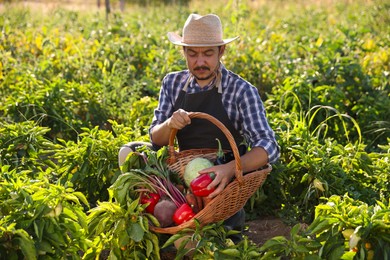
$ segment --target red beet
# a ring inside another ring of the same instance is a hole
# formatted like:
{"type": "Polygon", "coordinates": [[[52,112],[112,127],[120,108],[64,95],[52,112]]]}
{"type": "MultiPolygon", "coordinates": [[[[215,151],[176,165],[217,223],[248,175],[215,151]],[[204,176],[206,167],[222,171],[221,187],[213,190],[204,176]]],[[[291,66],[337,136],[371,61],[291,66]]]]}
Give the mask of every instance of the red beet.
{"type": "Polygon", "coordinates": [[[159,222],[161,227],[167,227],[172,225],[173,223],[173,218],[172,218],[177,208],[174,202],[168,199],[162,199],[155,205],[154,212],[154,216],[157,218],[159,222]]]}

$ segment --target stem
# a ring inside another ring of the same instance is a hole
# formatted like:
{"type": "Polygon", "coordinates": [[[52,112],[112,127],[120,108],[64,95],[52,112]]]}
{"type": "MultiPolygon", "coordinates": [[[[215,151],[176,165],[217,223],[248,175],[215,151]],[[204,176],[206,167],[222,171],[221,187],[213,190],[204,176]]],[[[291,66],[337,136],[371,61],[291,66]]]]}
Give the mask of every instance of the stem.
{"type": "Polygon", "coordinates": [[[169,197],[176,206],[179,207],[184,203],[185,203],[185,198],[183,194],[179,191],[177,189],[174,185],[166,180],[167,179],[160,178],[156,176],[150,176],[151,181],[155,184],[162,193],[160,196],[164,195],[169,197]]]}
{"type": "Polygon", "coordinates": [[[219,139],[217,137],[216,139],[218,143],[218,148],[219,146],[217,153],[217,157],[220,158],[224,158],[224,151],[223,151],[221,143],[219,139]]]}

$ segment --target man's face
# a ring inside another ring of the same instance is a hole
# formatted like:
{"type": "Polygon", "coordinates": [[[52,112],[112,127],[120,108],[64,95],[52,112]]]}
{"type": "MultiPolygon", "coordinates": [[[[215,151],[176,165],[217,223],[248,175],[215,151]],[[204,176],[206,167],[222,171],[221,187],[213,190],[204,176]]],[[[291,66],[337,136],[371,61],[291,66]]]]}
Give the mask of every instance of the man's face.
{"type": "Polygon", "coordinates": [[[207,81],[211,80],[214,75],[214,71],[219,67],[219,61],[223,54],[225,46],[219,47],[185,47],[184,52],[186,59],[188,68],[190,71],[198,81],[207,81]]]}

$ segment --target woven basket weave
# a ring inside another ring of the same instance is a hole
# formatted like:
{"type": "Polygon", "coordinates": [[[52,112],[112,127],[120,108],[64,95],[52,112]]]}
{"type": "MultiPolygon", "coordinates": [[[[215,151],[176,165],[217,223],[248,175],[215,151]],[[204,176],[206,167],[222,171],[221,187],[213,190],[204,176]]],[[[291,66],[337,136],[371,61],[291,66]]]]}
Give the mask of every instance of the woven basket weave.
{"type": "MultiPolygon", "coordinates": [[[[195,228],[195,223],[194,219],[198,220],[202,226],[207,224],[225,220],[236,213],[245,205],[247,201],[263,183],[272,169],[268,164],[264,169],[251,172],[243,175],[240,156],[239,155],[238,149],[233,137],[227,128],[218,120],[212,116],[201,112],[189,112],[190,118],[199,118],[208,120],[214,124],[224,133],[228,140],[234,154],[236,171],[234,180],[218,195],[209,202],[201,211],[196,214],[194,218],[180,225],[176,226],[162,228],[160,227],[150,226],[151,230],[157,233],[174,234],[185,228],[195,228]]],[[[174,143],[176,137],[177,129],[173,129],[170,134],[168,149],[169,149],[168,166],[172,171],[179,173],[180,177],[183,178],[184,171],[185,167],[192,159],[200,157],[208,159],[212,161],[216,160],[216,149],[195,149],[178,152],[175,150],[174,143]]]]}

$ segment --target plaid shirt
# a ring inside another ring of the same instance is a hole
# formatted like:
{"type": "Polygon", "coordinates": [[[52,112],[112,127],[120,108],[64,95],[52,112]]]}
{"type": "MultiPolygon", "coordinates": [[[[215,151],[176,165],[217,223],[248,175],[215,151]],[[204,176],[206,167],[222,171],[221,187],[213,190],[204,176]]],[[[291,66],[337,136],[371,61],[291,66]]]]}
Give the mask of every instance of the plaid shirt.
{"type": "MultiPolygon", "coordinates": [[[[280,155],[279,147],[276,141],[274,132],[270,127],[267,120],[265,110],[257,89],[239,76],[228,70],[221,64],[220,69],[222,92],[222,102],[226,111],[228,116],[237,130],[243,135],[250,147],[261,147],[265,149],[268,154],[270,164],[276,162],[280,155]]],[[[191,75],[187,69],[182,71],[169,73],[164,77],[160,91],[158,107],[154,110],[154,117],[151,125],[149,131],[156,125],[160,124],[167,120],[174,112],[174,105],[179,93],[185,85],[187,80],[191,75]]],[[[208,87],[201,88],[196,82],[196,80],[192,80],[188,86],[187,93],[194,93],[207,90],[215,86],[214,82],[211,82],[208,87]]]]}

